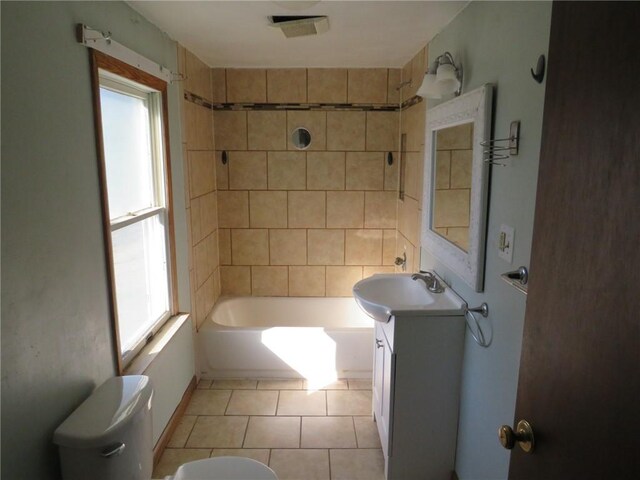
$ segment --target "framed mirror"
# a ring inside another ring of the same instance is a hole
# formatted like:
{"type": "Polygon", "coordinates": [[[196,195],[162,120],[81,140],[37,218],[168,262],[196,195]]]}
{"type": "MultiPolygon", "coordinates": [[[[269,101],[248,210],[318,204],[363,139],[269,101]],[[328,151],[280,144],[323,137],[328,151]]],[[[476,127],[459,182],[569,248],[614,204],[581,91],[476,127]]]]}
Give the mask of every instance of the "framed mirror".
{"type": "Polygon", "coordinates": [[[427,110],[425,137],[425,166],[423,212],[421,241],[422,247],[458,275],[477,292],[483,291],[489,164],[484,162],[482,142],[490,139],[493,85],[485,85],[480,88],[433,107],[427,110]]]}

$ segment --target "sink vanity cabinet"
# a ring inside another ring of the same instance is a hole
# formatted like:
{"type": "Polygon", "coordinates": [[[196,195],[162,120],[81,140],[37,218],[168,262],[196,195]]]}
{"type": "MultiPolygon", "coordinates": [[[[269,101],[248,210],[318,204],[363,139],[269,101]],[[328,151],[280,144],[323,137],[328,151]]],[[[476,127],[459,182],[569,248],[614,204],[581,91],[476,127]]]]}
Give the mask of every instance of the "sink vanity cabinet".
{"type": "Polygon", "coordinates": [[[354,297],[359,306],[370,316],[375,319],[373,399],[373,412],[381,442],[385,461],[386,480],[449,480],[454,467],[457,433],[460,381],[465,329],[464,314],[466,303],[436,274],[425,272],[425,275],[397,274],[377,274],[359,281],[353,288],[354,297]]]}
{"type": "Polygon", "coordinates": [[[457,432],[460,379],[464,342],[464,319],[461,312],[450,312],[454,315],[418,316],[392,316],[387,323],[375,321],[375,350],[373,390],[373,410],[385,460],[385,474],[387,480],[411,479],[450,480],[454,466],[457,432]]]}

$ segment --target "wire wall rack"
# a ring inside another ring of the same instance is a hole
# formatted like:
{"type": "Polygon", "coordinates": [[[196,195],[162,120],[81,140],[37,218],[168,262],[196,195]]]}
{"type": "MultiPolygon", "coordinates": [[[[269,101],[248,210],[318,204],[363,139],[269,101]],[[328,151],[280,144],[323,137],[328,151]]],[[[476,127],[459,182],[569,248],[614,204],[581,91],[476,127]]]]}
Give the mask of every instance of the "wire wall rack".
{"type": "Polygon", "coordinates": [[[510,132],[508,138],[493,139],[486,141],[480,142],[480,144],[483,148],[483,161],[492,165],[506,166],[507,164],[502,162],[517,154],[519,150],[520,130],[520,121],[513,121],[510,125],[510,132]]]}

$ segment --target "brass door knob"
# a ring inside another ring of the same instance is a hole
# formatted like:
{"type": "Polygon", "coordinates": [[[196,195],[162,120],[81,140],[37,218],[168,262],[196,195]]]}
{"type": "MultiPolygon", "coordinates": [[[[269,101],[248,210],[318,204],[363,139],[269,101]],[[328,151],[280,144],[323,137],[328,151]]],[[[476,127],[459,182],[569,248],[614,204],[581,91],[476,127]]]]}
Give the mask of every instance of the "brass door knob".
{"type": "Polygon", "coordinates": [[[525,420],[520,420],[517,425],[515,433],[509,425],[502,425],[498,430],[498,435],[501,445],[506,449],[511,449],[515,446],[516,442],[525,453],[532,453],[535,447],[535,444],[533,430],[530,424],[525,420]]]}

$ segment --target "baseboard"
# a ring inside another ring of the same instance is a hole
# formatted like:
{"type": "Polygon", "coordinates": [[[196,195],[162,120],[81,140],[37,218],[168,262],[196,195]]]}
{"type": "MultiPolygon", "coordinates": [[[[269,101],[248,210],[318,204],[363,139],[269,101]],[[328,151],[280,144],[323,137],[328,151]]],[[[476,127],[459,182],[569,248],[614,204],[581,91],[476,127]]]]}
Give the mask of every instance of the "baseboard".
{"type": "Polygon", "coordinates": [[[197,379],[195,374],[186,389],[181,400],[162,433],[153,451],[153,462],[154,468],[156,467],[166,447],[166,446],[178,425],[180,420],[184,414],[186,409],[197,386],[197,379]]]}

